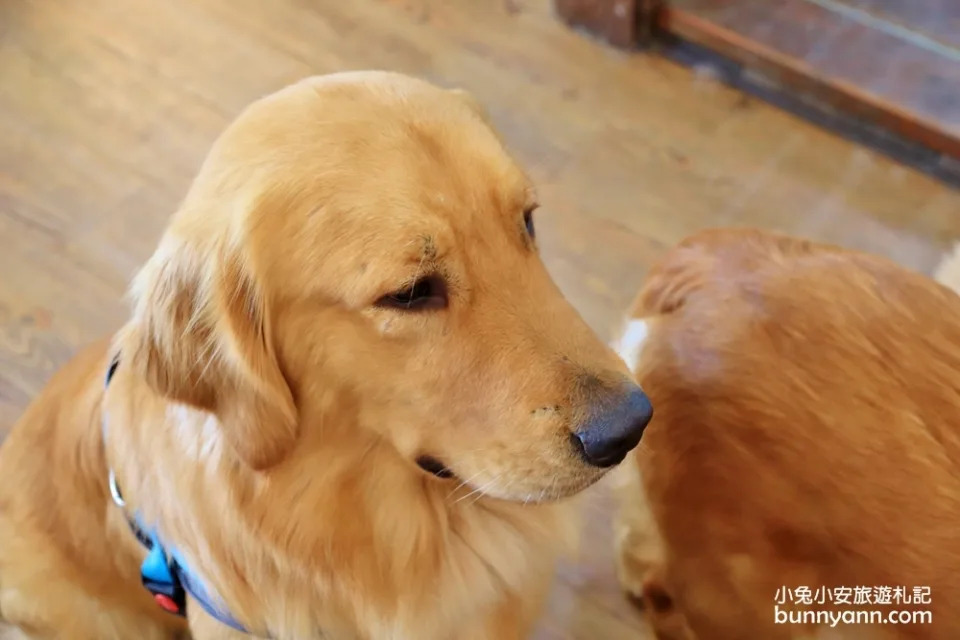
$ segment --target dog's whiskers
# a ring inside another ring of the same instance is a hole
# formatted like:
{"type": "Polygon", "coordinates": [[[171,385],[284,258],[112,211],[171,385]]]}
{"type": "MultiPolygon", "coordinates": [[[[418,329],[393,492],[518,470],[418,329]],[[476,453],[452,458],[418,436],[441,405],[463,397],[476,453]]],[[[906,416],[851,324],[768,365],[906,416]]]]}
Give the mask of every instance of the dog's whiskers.
{"type": "Polygon", "coordinates": [[[469,482],[481,475],[487,473],[486,469],[481,471],[474,474],[468,478],[460,481],[457,486],[448,493],[447,498],[451,497],[461,489],[464,487],[469,485],[469,482]]]}
{"type": "Polygon", "coordinates": [[[550,499],[553,500],[560,498],[561,494],[557,491],[556,486],[559,479],[560,479],[558,475],[554,474],[551,479],[550,484],[550,499]]]}
{"type": "Polygon", "coordinates": [[[468,498],[475,496],[477,497],[470,503],[473,504],[485,494],[486,489],[498,482],[503,474],[499,474],[486,483],[476,488],[466,495],[459,498],[453,503],[454,505],[468,498]]]}
{"type": "Polygon", "coordinates": [[[481,487],[479,491],[475,492],[475,497],[470,503],[470,505],[474,505],[482,498],[486,495],[485,492],[487,488],[494,484],[499,480],[501,476],[499,475],[492,480],[481,487]]]}

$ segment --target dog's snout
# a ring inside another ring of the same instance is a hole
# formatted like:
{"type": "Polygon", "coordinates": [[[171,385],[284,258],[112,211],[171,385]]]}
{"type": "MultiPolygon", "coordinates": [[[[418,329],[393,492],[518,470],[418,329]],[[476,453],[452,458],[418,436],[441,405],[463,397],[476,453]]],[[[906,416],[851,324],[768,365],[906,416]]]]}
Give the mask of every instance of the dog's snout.
{"type": "Polygon", "coordinates": [[[647,395],[638,387],[634,386],[618,401],[590,418],[573,434],[573,440],[582,457],[591,465],[604,468],[619,464],[640,441],[643,431],[653,416],[653,408],[647,395]]]}

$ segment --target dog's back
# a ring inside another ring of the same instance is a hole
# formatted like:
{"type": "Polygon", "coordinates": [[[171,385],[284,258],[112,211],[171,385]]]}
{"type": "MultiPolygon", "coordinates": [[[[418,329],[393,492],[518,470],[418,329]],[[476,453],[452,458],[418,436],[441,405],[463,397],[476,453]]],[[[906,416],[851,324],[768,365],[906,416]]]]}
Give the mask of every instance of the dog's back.
{"type": "Polygon", "coordinates": [[[952,605],[960,595],[960,412],[960,298],[948,289],[882,259],[762,232],[716,231],[696,235],[669,254],[650,276],[633,313],[645,322],[648,336],[637,356],[637,373],[658,411],[638,454],[649,502],[665,545],[664,583],[698,639],[801,637],[801,626],[775,623],[777,597],[781,611],[931,610],[934,624],[838,626],[844,637],[960,637],[960,615],[952,605]],[[870,604],[885,587],[931,598],[929,603],[870,604]],[[837,590],[859,590],[860,604],[833,602],[837,590]],[[814,602],[798,603],[796,588],[811,590],[814,602]]]}

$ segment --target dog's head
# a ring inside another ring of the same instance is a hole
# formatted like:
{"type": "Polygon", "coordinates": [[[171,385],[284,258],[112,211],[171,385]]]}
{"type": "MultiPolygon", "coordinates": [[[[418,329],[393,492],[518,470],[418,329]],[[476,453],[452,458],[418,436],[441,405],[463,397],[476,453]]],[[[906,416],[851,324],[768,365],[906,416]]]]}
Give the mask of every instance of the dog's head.
{"type": "Polygon", "coordinates": [[[394,448],[416,474],[453,475],[487,495],[520,501],[568,496],[592,483],[636,445],[651,414],[650,404],[616,356],[598,340],[555,287],[538,256],[534,217],[537,200],[528,178],[507,153],[471,97],[396,74],[366,72],[309,79],[253,104],[218,140],[160,246],[137,279],[134,291],[137,302],[126,358],[163,396],[216,414],[224,439],[241,461],[259,470],[280,463],[298,447],[323,446],[325,437],[371,437],[394,448]]]}

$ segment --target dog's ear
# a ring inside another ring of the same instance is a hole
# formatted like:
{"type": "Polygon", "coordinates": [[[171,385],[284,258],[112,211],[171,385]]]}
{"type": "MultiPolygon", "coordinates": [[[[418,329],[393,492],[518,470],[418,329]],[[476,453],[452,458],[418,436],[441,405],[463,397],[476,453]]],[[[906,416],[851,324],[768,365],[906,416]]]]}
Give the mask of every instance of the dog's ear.
{"type": "Polygon", "coordinates": [[[216,414],[226,440],[242,460],[255,469],[263,469],[278,463],[294,445],[297,435],[297,411],[289,388],[281,372],[271,340],[265,302],[238,256],[222,251],[205,252],[168,236],[134,281],[135,313],[126,344],[132,346],[131,353],[123,355],[157,392],[169,398],[216,414]]]}
{"type": "Polygon", "coordinates": [[[712,271],[713,261],[710,255],[695,249],[680,246],[671,250],[664,259],[650,270],[631,312],[637,317],[644,317],[671,313],[682,307],[688,297],[709,281],[712,271]]]}
{"type": "Polygon", "coordinates": [[[844,251],[836,247],[813,243],[809,240],[756,229],[720,228],[703,230],[687,238],[670,250],[650,271],[632,312],[639,317],[670,313],[680,308],[690,296],[710,282],[740,277],[760,269],[772,260],[791,259],[816,253],[844,251]]]}

